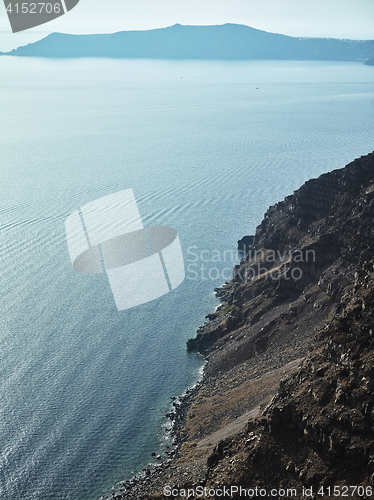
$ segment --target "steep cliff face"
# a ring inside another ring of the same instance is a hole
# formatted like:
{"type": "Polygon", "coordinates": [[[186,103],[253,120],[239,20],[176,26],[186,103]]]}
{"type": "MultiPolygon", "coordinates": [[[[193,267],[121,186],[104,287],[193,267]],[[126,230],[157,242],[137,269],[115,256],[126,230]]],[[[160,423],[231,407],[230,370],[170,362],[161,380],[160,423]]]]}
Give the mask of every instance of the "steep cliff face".
{"type": "MultiPolygon", "coordinates": [[[[329,492],[324,487],[337,485],[370,487],[374,485],[374,312],[374,153],[353,162],[341,170],[337,170],[307,182],[296,192],[268,210],[263,221],[256,231],[252,249],[235,270],[233,281],[226,285],[222,293],[227,303],[223,308],[234,306],[223,321],[213,317],[189,346],[204,351],[209,360],[208,373],[216,374],[220,370],[230,371],[230,366],[252,357],[261,365],[274,360],[277,354],[281,364],[306,354],[298,369],[279,382],[277,394],[260,417],[251,420],[243,433],[219,442],[209,457],[205,484],[213,488],[233,484],[249,488],[256,484],[276,488],[312,488],[315,494],[329,492]],[[241,340],[244,331],[252,332],[252,338],[245,342],[241,340]],[[308,354],[302,348],[306,346],[312,349],[308,354]],[[221,346],[222,356],[217,353],[217,346],[221,346]]],[[[362,491],[349,489],[351,498],[362,498],[362,491]]]]}
{"type": "MultiPolygon", "coordinates": [[[[318,499],[334,496],[334,486],[339,487],[339,496],[368,499],[374,491],[374,169],[374,152],[340,169],[310,180],[292,195],[269,209],[254,236],[241,240],[240,245],[247,245],[248,253],[234,270],[233,279],[216,292],[222,297],[222,305],[198,331],[196,338],[188,341],[188,348],[203,353],[207,360],[203,381],[189,396],[177,415],[176,428],[182,445],[177,452],[178,461],[151,475],[148,483],[117,498],[166,498],[161,485],[170,484],[182,493],[172,498],[184,498],[186,489],[201,485],[212,491],[233,485],[249,489],[256,487],[297,490],[297,498],[303,498],[303,489],[318,499]]],[[[234,492],[229,498],[242,498],[234,492]]],[[[216,498],[206,494],[200,498],[216,498]]]]}
{"type": "Polygon", "coordinates": [[[326,320],[328,311],[339,306],[341,300],[353,287],[355,270],[374,255],[374,235],[372,229],[374,194],[373,153],[353,162],[343,169],[334,171],[307,182],[301,188],[281,202],[269,208],[255,234],[253,244],[246,257],[234,270],[233,280],[218,291],[225,303],[217,313],[209,316],[210,321],[199,330],[196,338],[189,341],[188,348],[209,355],[212,344],[216,350],[219,341],[237,329],[253,327],[260,321],[268,320],[266,328],[262,325],[258,333],[253,333],[254,351],[259,352],[272,344],[269,335],[279,337],[272,325],[279,330],[285,322],[288,331],[301,321],[305,325],[306,316],[310,313],[315,327],[326,320]]]}

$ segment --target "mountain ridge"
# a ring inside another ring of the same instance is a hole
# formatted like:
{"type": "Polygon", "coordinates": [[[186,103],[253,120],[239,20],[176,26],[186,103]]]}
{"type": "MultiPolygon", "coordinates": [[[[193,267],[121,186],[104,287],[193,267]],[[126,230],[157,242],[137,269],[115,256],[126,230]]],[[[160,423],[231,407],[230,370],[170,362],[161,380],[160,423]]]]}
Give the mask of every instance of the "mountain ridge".
{"type": "Polygon", "coordinates": [[[337,60],[366,61],[374,56],[374,40],[345,40],[330,38],[315,38],[295,37],[263,31],[244,25],[227,23],[223,25],[201,26],[184,26],[177,24],[164,28],[139,31],[122,31],[111,34],[74,35],[59,33],[53,33],[38,41],[0,55],[31,57],[67,58],[86,57],[132,58],[169,59],[197,59],[238,60],[264,59],[287,60],[337,60]]]}

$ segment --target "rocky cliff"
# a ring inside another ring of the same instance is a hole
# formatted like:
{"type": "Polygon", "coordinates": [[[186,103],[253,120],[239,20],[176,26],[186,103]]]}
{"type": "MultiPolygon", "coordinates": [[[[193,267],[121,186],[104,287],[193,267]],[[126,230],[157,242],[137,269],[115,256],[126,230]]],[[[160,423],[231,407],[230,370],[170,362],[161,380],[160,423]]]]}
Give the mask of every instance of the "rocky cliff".
{"type": "Polygon", "coordinates": [[[266,495],[273,489],[297,492],[297,498],[310,497],[348,496],[352,498],[369,498],[374,486],[374,235],[374,152],[340,169],[310,180],[292,195],[269,209],[253,237],[242,240],[239,244],[246,254],[234,271],[232,280],[216,292],[222,297],[222,305],[198,331],[196,338],[188,341],[188,349],[202,352],[208,361],[202,383],[182,401],[175,417],[175,430],[179,444],[175,459],[149,473],[146,480],[126,484],[123,491],[112,495],[116,498],[169,498],[164,489],[167,484],[175,488],[173,498],[186,498],[186,491],[197,487],[208,488],[202,498],[217,498],[211,492],[234,486],[229,498],[240,498],[234,487],[262,488],[266,495]]]}

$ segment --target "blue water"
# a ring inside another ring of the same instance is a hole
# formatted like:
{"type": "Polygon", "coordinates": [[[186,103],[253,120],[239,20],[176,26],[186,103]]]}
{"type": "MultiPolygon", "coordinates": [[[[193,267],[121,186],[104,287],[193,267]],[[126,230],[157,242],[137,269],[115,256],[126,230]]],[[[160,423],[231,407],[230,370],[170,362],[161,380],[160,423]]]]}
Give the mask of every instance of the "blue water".
{"type": "Polygon", "coordinates": [[[1,57],[0,140],[0,256],[1,301],[0,332],[0,500],[95,500],[110,493],[111,486],[130,477],[152,460],[150,453],[162,451],[169,442],[165,430],[165,413],[170,409],[171,399],[197,381],[203,362],[199,356],[187,353],[184,345],[207,314],[218,304],[212,290],[226,280],[236,259],[228,251],[236,249],[236,239],[255,230],[268,206],[280,200],[310,178],[342,166],[374,149],[374,68],[357,63],[297,62],[193,62],[113,60],[53,60],[1,57]],[[64,232],[65,218],[74,210],[99,197],[132,187],[145,225],[172,225],[179,233],[186,263],[186,279],[177,289],[153,302],[118,313],[105,275],[77,274],[71,267],[64,232]]]}

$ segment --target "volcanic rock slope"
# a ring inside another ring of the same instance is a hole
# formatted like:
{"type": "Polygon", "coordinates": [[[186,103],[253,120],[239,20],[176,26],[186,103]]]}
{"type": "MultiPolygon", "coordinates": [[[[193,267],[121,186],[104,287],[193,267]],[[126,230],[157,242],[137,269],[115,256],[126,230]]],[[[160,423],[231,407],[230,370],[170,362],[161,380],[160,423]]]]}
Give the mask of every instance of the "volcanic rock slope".
{"type": "MultiPolygon", "coordinates": [[[[171,464],[164,480],[181,491],[200,486],[210,489],[210,494],[199,498],[214,498],[211,491],[233,485],[245,488],[296,489],[298,498],[303,498],[303,487],[316,498],[328,498],[336,493],[351,498],[370,498],[374,480],[374,305],[374,152],[341,168],[307,182],[292,195],[268,210],[254,237],[245,240],[253,243],[247,255],[235,269],[233,279],[217,291],[223,301],[221,306],[198,331],[196,338],[188,341],[188,349],[200,351],[208,359],[202,382],[192,393],[177,415],[176,431],[182,444],[178,453],[179,461],[171,464]]],[[[140,498],[167,498],[160,488],[162,481],[152,485],[152,478],[140,498]]],[[[229,498],[242,498],[235,494],[229,498]]]]}

